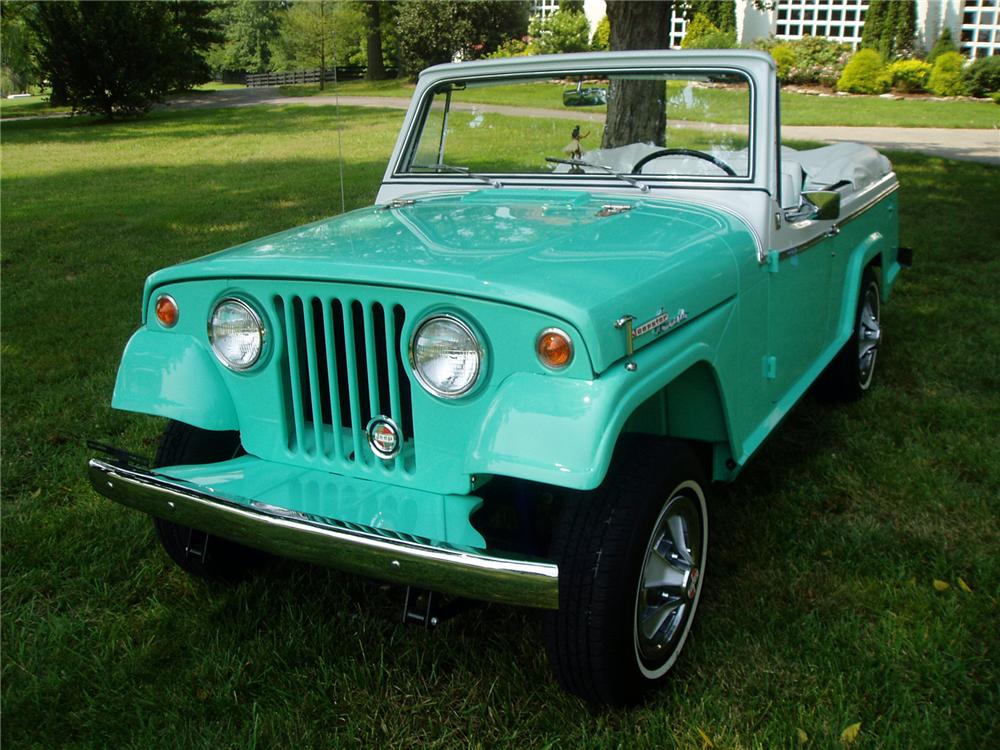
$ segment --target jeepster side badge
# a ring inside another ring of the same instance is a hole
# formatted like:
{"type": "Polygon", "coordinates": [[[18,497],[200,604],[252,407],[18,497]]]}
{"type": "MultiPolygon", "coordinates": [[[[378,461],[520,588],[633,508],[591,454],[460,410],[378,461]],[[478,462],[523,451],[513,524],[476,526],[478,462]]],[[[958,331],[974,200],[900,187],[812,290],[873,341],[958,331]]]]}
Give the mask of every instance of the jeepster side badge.
{"type": "Polygon", "coordinates": [[[381,415],[372,419],[365,429],[372,452],[381,459],[391,459],[399,453],[402,443],[399,430],[391,418],[381,415]]]}
{"type": "Polygon", "coordinates": [[[689,316],[684,308],[679,309],[677,313],[672,316],[668,313],[663,312],[662,307],[657,316],[646,322],[640,325],[633,327],[632,332],[633,339],[655,330],[658,333],[663,333],[670,330],[686,319],[689,316]]]}
{"type": "Polygon", "coordinates": [[[654,330],[658,334],[665,333],[678,325],[688,318],[688,313],[684,308],[680,308],[674,315],[664,312],[662,307],[656,316],[643,324],[635,325],[634,316],[624,315],[615,321],[615,329],[624,330],[626,339],[626,370],[635,371],[638,367],[632,359],[636,339],[654,330]]]}

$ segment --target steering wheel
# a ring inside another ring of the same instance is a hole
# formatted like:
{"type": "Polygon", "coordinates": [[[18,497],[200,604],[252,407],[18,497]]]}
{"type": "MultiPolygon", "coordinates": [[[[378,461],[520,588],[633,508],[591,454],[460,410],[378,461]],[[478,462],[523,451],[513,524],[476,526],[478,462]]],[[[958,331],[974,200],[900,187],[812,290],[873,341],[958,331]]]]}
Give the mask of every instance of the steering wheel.
{"type": "Polygon", "coordinates": [[[649,162],[658,158],[668,156],[690,156],[708,161],[730,176],[736,177],[737,175],[733,169],[727,164],[711,154],[701,151],[683,148],[664,148],[648,154],[640,159],[633,167],[631,171],[632,174],[640,174],[643,167],[649,162]]]}

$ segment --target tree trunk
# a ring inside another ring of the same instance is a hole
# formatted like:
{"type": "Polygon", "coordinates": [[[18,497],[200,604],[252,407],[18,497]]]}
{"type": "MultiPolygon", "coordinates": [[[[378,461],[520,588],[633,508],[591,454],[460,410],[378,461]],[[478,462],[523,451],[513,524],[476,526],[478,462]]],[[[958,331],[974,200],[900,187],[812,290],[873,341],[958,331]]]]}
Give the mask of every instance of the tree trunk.
{"type": "MultiPolygon", "coordinates": [[[[650,143],[660,146],[664,146],[666,122],[665,83],[661,81],[617,81],[610,84],[607,118],[602,147],[611,148],[638,142],[650,143]]],[[[666,1],[607,0],[607,13],[610,24],[610,50],[668,49],[669,45],[669,27],[673,2],[666,1]]]]}
{"type": "Polygon", "coordinates": [[[367,57],[366,80],[385,80],[387,76],[383,61],[383,57],[381,33],[381,16],[379,0],[366,0],[367,30],[367,57]]]}

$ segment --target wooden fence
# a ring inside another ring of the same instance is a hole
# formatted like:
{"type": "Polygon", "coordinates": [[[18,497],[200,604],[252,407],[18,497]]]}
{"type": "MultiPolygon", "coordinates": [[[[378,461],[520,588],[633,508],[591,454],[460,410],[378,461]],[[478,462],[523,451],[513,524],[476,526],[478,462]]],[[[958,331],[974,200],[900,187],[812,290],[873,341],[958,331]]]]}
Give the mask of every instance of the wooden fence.
{"type": "MultiPolygon", "coordinates": [[[[312,84],[319,83],[321,74],[320,69],[316,69],[277,73],[246,74],[246,86],[251,87],[277,86],[295,84],[312,84]]],[[[333,69],[326,69],[324,78],[327,83],[336,80],[351,80],[363,78],[366,68],[359,66],[344,66],[333,69]]],[[[395,77],[396,71],[387,69],[387,74],[391,77],[395,77]]]]}

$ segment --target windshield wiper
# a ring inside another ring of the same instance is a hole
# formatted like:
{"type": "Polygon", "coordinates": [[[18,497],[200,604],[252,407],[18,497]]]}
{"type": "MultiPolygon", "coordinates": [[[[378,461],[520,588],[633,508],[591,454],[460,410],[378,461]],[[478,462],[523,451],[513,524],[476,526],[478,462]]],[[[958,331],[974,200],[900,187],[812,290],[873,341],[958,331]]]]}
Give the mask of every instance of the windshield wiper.
{"type": "Polygon", "coordinates": [[[600,164],[587,162],[577,159],[566,159],[546,157],[546,161],[554,163],[565,164],[578,167],[591,167],[603,170],[607,173],[637,188],[642,192],[648,192],[649,188],[647,184],[642,183],[630,176],[619,172],[608,166],[600,164]]]}
{"type": "Polygon", "coordinates": [[[502,184],[499,180],[475,173],[471,172],[467,167],[460,167],[440,163],[432,165],[416,164],[410,164],[411,168],[432,170],[439,172],[443,171],[452,173],[461,174],[479,180],[496,188],[501,188],[502,184]]]}

